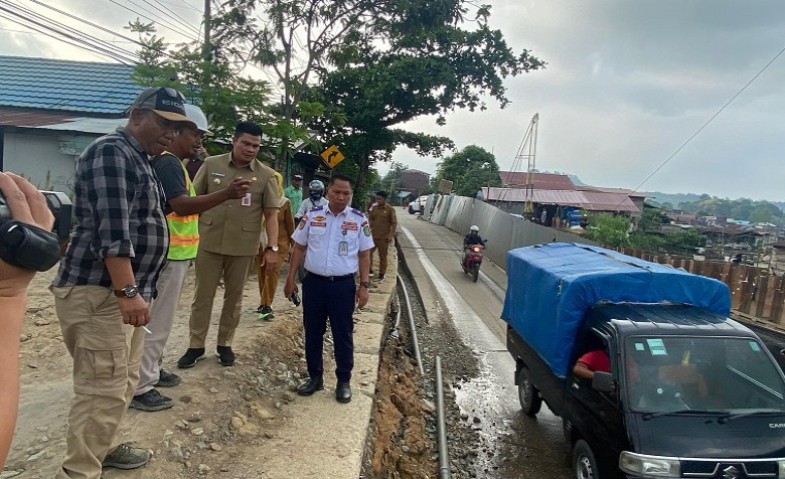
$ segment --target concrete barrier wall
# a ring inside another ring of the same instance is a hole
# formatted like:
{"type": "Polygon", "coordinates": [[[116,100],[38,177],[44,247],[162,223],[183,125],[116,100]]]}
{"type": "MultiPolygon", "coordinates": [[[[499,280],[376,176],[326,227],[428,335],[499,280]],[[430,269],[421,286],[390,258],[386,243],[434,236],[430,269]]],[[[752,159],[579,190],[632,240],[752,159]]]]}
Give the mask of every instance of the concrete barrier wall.
{"type": "Polygon", "coordinates": [[[506,255],[509,250],[525,246],[550,242],[570,242],[596,244],[578,235],[530,222],[482,201],[473,198],[457,196],[433,195],[428,201],[424,218],[432,222],[446,227],[462,234],[467,234],[471,225],[477,225],[480,229],[480,235],[488,241],[485,254],[492,262],[506,270],[506,255]]]}

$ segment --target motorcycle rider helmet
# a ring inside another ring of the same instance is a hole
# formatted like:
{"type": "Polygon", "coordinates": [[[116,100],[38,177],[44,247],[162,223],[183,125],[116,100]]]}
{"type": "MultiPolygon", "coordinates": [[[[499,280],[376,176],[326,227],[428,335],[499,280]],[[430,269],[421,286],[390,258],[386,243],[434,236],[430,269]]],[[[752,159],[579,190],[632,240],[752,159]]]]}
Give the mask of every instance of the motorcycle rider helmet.
{"type": "Polygon", "coordinates": [[[476,225],[472,225],[470,228],[470,233],[479,233],[479,227],[476,225]]]}
{"type": "Polygon", "coordinates": [[[322,181],[318,180],[312,180],[309,184],[309,194],[310,198],[314,201],[318,201],[322,197],[324,190],[324,185],[322,181]]]}

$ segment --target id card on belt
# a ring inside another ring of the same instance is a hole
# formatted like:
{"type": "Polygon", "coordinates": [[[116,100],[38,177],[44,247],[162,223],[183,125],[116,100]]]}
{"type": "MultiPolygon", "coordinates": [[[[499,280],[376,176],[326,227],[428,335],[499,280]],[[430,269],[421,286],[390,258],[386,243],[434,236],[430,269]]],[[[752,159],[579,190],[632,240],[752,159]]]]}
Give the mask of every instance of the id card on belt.
{"type": "Polygon", "coordinates": [[[244,206],[251,206],[252,201],[252,197],[250,192],[249,192],[245,194],[241,200],[241,205],[244,206]]]}

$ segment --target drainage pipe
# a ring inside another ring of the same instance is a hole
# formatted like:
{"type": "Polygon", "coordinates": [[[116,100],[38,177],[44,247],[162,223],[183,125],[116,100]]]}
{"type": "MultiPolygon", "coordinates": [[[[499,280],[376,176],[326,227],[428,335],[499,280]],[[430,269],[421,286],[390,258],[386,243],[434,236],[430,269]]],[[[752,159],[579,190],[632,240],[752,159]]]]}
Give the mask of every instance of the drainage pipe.
{"type": "Polygon", "coordinates": [[[424,375],[424,370],[422,362],[416,328],[415,326],[413,314],[408,292],[403,282],[402,276],[398,275],[397,279],[400,284],[403,291],[409,322],[410,331],[415,355],[420,375],[424,375]]]}
{"type": "Polygon", "coordinates": [[[447,445],[447,440],[445,418],[445,413],[443,387],[440,356],[435,356],[436,384],[437,408],[437,429],[438,443],[439,465],[439,479],[451,479],[451,473],[447,445]]]}

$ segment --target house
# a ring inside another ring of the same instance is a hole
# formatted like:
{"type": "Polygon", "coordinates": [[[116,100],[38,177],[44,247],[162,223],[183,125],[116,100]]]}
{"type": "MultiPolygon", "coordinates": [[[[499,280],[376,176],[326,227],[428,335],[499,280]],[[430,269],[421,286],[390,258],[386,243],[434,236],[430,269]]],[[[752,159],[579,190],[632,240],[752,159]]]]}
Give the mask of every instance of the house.
{"type": "Polygon", "coordinates": [[[125,111],[143,88],[130,81],[133,67],[121,64],[59,60],[33,57],[0,56],[0,170],[11,171],[24,176],[40,188],[71,192],[74,173],[75,160],[92,141],[126,123],[125,111]]]}
{"type": "Polygon", "coordinates": [[[565,223],[573,210],[585,210],[591,212],[607,212],[615,214],[623,214],[634,218],[638,217],[643,209],[645,195],[627,189],[595,187],[574,183],[568,175],[536,172],[520,172],[500,171],[502,187],[482,187],[481,196],[485,201],[511,213],[519,214],[523,212],[526,202],[531,202],[533,216],[547,226],[565,223]],[[553,221],[556,217],[561,221],[553,221]]]}
{"type": "Polygon", "coordinates": [[[401,170],[399,180],[398,189],[401,191],[405,191],[410,192],[412,197],[417,197],[423,194],[428,189],[430,176],[428,173],[414,169],[401,170]]]}

